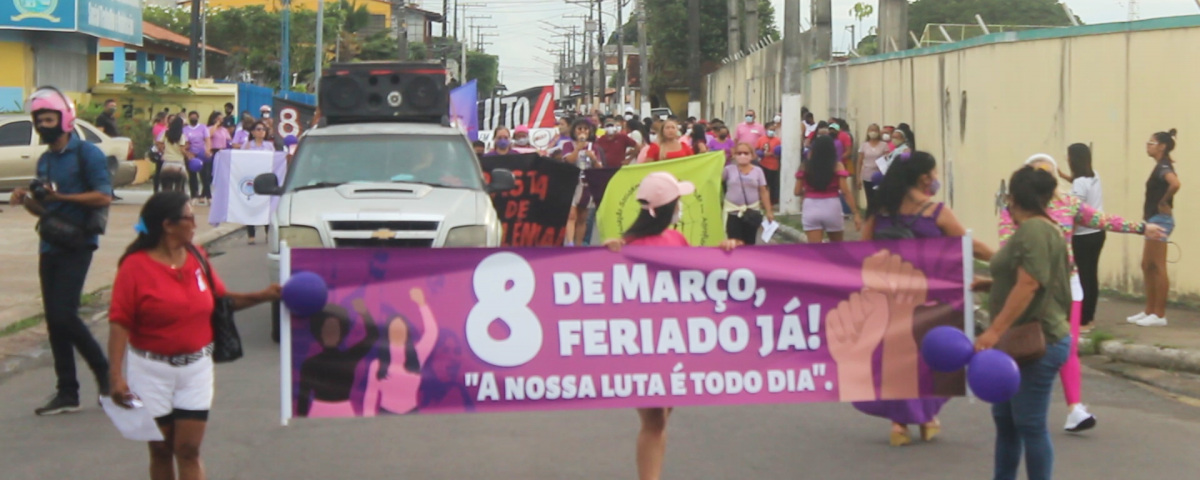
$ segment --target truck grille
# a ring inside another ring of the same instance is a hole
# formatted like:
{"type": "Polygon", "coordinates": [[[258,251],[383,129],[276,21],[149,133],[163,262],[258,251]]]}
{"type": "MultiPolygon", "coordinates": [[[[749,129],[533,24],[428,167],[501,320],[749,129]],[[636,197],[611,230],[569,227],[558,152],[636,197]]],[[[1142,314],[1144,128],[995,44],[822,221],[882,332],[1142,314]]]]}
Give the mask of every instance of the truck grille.
{"type": "Polygon", "coordinates": [[[403,231],[431,231],[436,232],[438,228],[438,222],[434,221],[405,221],[383,220],[345,220],[341,221],[329,221],[330,229],[334,231],[370,231],[372,232],[380,230],[403,231]]]}
{"type": "Polygon", "coordinates": [[[326,217],[329,232],[336,248],[429,248],[433,246],[438,235],[441,219],[428,217],[406,219],[396,216],[390,218],[382,216],[368,217],[344,216],[331,218],[326,217]]]}
{"type": "Polygon", "coordinates": [[[399,238],[385,239],[363,238],[336,238],[335,243],[337,248],[427,248],[432,246],[433,242],[433,238],[425,239],[399,238]]]}

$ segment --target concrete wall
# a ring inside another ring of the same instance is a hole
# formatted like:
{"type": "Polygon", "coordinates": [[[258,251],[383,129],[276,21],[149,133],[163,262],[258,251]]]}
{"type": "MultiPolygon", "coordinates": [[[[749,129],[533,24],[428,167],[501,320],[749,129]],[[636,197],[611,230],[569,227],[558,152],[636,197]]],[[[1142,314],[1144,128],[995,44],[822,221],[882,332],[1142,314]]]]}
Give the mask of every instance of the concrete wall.
{"type": "MultiPolygon", "coordinates": [[[[1174,158],[1183,187],[1176,200],[1178,225],[1171,241],[1183,246],[1200,244],[1200,227],[1186,211],[1200,202],[1200,188],[1192,185],[1200,180],[1200,117],[1192,111],[1200,104],[1200,90],[1195,87],[1200,71],[1192,46],[1200,44],[1200,15],[1133,22],[996,34],[952,44],[862,58],[844,64],[819,66],[808,73],[804,103],[821,118],[841,113],[859,138],[870,123],[890,124],[909,123],[916,134],[917,148],[936,155],[944,185],[942,195],[963,223],[985,242],[996,245],[997,193],[1000,183],[1032,153],[1050,152],[1066,170],[1066,148],[1074,142],[1092,144],[1095,169],[1103,180],[1105,211],[1137,221],[1141,216],[1145,181],[1154,165],[1144,152],[1151,133],[1176,128],[1180,131],[1174,158]]],[[[1110,234],[1101,259],[1101,282],[1106,286],[1136,292],[1141,286],[1140,265],[1143,241],[1139,236],[1110,234]]],[[[1200,257],[1171,246],[1168,257],[1173,295],[1200,295],[1200,257]]],[[[738,82],[725,81],[725,88],[742,89],[738,82]]],[[[713,76],[733,74],[731,65],[713,76]]]]}

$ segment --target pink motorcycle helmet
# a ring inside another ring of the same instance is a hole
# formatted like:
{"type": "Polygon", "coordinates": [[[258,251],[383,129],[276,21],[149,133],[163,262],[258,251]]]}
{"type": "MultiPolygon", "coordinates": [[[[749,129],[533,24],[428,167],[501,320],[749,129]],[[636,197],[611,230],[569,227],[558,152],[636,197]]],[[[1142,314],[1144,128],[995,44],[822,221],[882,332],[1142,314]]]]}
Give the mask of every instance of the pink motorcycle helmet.
{"type": "Polygon", "coordinates": [[[32,115],[40,111],[48,110],[59,112],[63,131],[69,133],[73,131],[76,115],[74,103],[57,89],[50,86],[43,86],[34,91],[26,101],[26,112],[32,115]]]}

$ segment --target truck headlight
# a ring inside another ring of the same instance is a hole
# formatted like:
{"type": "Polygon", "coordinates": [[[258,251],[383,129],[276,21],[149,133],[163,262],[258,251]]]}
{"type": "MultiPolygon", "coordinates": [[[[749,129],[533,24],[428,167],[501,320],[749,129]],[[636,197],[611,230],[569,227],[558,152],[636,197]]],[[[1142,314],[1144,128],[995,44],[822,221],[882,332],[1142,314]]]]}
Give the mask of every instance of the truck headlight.
{"type": "Polygon", "coordinates": [[[487,231],[486,226],[480,225],[475,225],[471,226],[462,226],[453,228],[448,232],[443,246],[448,248],[461,247],[486,247],[487,237],[487,231]]]}
{"type": "Polygon", "coordinates": [[[286,242],[290,248],[320,248],[324,246],[321,240],[319,232],[317,229],[311,227],[295,226],[279,227],[279,238],[281,242],[286,242]]]}

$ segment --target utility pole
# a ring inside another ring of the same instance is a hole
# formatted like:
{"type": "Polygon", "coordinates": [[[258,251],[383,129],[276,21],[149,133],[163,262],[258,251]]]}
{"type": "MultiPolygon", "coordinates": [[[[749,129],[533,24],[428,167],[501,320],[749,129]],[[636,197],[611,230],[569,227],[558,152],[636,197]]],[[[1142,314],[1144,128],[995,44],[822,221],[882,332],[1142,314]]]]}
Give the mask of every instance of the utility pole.
{"type": "Polygon", "coordinates": [[[455,26],[456,35],[460,48],[459,83],[464,84],[468,81],[467,76],[467,54],[469,42],[469,34],[467,26],[460,19],[458,11],[461,7],[462,11],[462,20],[466,20],[466,9],[469,7],[485,7],[485,4],[460,3],[455,0],[455,26]]]}
{"type": "Polygon", "coordinates": [[[597,30],[594,18],[594,10],[589,10],[589,19],[585,22],[584,35],[586,53],[585,68],[585,89],[588,93],[587,102],[589,109],[593,108],[596,102],[595,81],[594,62],[595,64],[595,53],[593,49],[594,40],[593,36],[597,30]]]}
{"type": "Polygon", "coordinates": [[[200,37],[201,41],[199,49],[199,53],[200,69],[198,78],[207,78],[207,60],[206,55],[207,45],[206,22],[207,18],[206,11],[206,6],[207,0],[192,0],[201,2],[201,11],[200,15],[201,19],[201,30],[200,37]]]}
{"type": "MultiPolygon", "coordinates": [[[[800,32],[801,0],[785,0],[784,17],[780,23],[784,26],[783,39],[782,119],[781,158],[781,170],[789,172],[799,170],[800,164],[804,129],[802,123],[801,112],[803,105],[802,93],[803,81],[803,42],[800,32]]],[[[785,195],[781,200],[781,210],[790,213],[799,213],[800,205],[793,196],[785,195]]],[[[792,191],[795,180],[791,175],[783,175],[781,191],[792,191]]]]}
{"type": "Polygon", "coordinates": [[[637,22],[639,45],[639,74],[640,106],[639,117],[645,118],[650,116],[651,110],[649,83],[648,53],[646,33],[646,25],[645,2],[648,0],[637,0],[637,22]]]}
{"type": "Polygon", "coordinates": [[[727,28],[728,32],[727,48],[729,57],[733,57],[740,52],[740,22],[739,13],[742,8],[739,4],[739,0],[727,0],[728,19],[727,28]]]}
{"type": "MultiPolygon", "coordinates": [[[[812,0],[813,26],[812,30],[814,51],[813,58],[826,61],[831,60],[832,48],[832,9],[831,0],[812,0]]],[[[907,43],[905,38],[901,37],[896,40],[907,43]]],[[[908,0],[900,0],[906,4],[908,0]]]]}
{"type": "Polygon", "coordinates": [[[448,19],[450,0],[443,0],[443,8],[442,15],[443,13],[442,24],[442,38],[444,41],[447,37],[448,19]]]}
{"type": "Polygon", "coordinates": [[[744,48],[748,50],[754,46],[758,42],[761,37],[759,30],[758,0],[744,0],[744,8],[745,30],[742,35],[744,40],[744,48]]]}
{"type": "Polygon", "coordinates": [[[606,105],[606,93],[607,89],[606,74],[607,66],[605,56],[604,48],[606,41],[604,33],[604,27],[602,7],[602,0],[596,0],[597,13],[596,18],[598,24],[597,43],[599,70],[599,101],[597,106],[606,105]]]}
{"type": "MultiPolygon", "coordinates": [[[[194,79],[198,77],[200,57],[199,45],[201,41],[201,9],[200,0],[192,0],[190,36],[189,55],[188,75],[190,79],[194,79]]],[[[177,76],[182,78],[182,72],[172,72],[177,76]]]]}
{"type": "Polygon", "coordinates": [[[688,0],[688,77],[689,99],[687,116],[700,118],[701,92],[700,69],[700,37],[699,33],[700,25],[700,0],[688,0]]]}
{"type": "Polygon", "coordinates": [[[290,26],[291,0],[282,0],[283,11],[282,14],[282,33],[281,56],[280,64],[281,66],[281,81],[280,90],[290,90],[291,80],[290,67],[289,63],[290,59],[290,26]]]}
{"type": "Polygon", "coordinates": [[[318,0],[316,24],[315,57],[313,78],[312,81],[313,94],[319,96],[319,82],[323,72],[324,49],[323,36],[325,0],[318,0]]]}
{"type": "Polygon", "coordinates": [[[393,33],[396,37],[398,48],[398,59],[405,62],[408,58],[407,14],[408,12],[406,3],[400,2],[393,2],[391,7],[392,13],[392,27],[393,33]]]}
{"type": "Polygon", "coordinates": [[[907,37],[908,25],[908,18],[907,14],[908,0],[880,0],[878,11],[877,43],[880,52],[885,53],[894,51],[893,42],[898,46],[905,46],[909,43],[907,37]]]}
{"type": "Polygon", "coordinates": [[[620,112],[615,112],[623,115],[626,105],[627,78],[625,69],[626,59],[624,51],[624,27],[623,10],[624,4],[629,0],[617,0],[617,27],[616,35],[618,46],[618,57],[617,84],[619,107],[620,112]]]}

